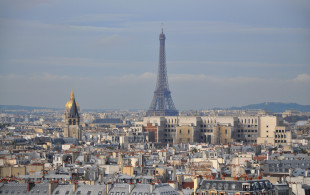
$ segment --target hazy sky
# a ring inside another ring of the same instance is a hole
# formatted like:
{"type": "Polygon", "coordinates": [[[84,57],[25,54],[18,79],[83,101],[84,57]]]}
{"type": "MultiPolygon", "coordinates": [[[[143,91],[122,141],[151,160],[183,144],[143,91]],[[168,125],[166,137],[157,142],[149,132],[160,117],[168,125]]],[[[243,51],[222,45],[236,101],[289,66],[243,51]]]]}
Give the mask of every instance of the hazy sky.
{"type": "Polygon", "coordinates": [[[63,108],[69,99],[72,87],[81,108],[94,108],[149,109],[156,83],[159,43],[158,37],[161,31],[161,23],[164,23],[164,31],[166,35],[166,48],[168,79],[176,109],[203,109],[207,108],[237,106],[268,101],[287,102],[294,102],[302,104],[310,104],[310,2],[306,0],[221,0],[217,1],[201,0],[190,1],[186,0],[116,0],[5,0],[0,0],[0,104],[39,106],[63,108]]]}

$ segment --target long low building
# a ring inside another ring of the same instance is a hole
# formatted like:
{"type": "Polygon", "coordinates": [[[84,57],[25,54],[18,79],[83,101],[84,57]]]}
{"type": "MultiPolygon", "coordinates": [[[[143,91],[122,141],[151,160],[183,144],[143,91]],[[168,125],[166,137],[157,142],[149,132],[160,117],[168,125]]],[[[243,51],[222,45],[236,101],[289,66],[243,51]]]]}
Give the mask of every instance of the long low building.
{"type": "Polygon", "coordinates": [[[166,144],[193,143],[195,142],[213,144],[228,144],[232,142],[243,142],[247,144],[265,144],[278,145],[291,144],[291,131],[284,125],[283,118],[279,116],[267,115],[262,116],[259,115],[255,116],[156,116],[144,117],[142,125],[143,126],[142,130],[145,132],[149,132],[149,141],[166,144]]]}

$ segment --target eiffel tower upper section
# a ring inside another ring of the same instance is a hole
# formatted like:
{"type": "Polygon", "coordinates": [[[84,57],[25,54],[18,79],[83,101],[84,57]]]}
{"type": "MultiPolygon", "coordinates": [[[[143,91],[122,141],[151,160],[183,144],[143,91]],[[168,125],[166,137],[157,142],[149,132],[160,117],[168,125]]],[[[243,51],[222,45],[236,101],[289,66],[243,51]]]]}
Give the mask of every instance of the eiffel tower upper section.
{"type": "Polygon", "coordinates": [[[162,29],[162,32],[159,37],[160,43],[159,56],[159,60],[158,71],[156,89],[155,88],[153,99],[149,109],[146,114],[148,116],[177,116],[178,112],[175,107],[172,99],[170,90],[169,89],[168,81],[166,64],[165,43],[165,35],[162,29]]]}

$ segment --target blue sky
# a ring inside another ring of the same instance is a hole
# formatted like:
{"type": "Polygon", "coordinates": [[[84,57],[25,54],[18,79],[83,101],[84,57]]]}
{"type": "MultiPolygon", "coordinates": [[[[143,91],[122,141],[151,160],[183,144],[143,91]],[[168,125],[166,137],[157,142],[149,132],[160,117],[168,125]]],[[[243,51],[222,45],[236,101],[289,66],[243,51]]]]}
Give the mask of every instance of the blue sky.
{"type": "Polygon", "coordinates": [[[75,90],[76,98],[82,108],[95,108],[148,109],[155,89],[159,42],[158,37],[163,23],[166,36],[166,51],[170,90],[176,107],[181,110],[236,106],[268,101],[293,102],[310,105],[310,2],[305,0],[294,1],[282,0],[232,1],[228,0],[216,1],[201,0],[193,1],[174,0],[168,1],[125,1],[37,0],[1,0],[0,8],[0,104],[6,104],[54,107],[62,108],[68,100],[71,88],[75,90]]]}

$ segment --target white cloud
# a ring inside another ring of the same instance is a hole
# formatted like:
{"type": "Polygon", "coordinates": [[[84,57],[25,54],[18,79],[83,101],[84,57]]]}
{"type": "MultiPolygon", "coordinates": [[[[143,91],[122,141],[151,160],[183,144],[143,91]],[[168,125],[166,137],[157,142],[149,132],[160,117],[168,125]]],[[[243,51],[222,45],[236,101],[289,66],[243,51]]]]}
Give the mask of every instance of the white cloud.
{"type": "Polygon", "coordinates": [[[269,63],[250,61],[198,61],[192,60],[194,61],[170,61],[166,62],[170,65],[175,66],[185,65],[188,66],[199,66],[203,65],[214,66],[219,67],[219,66],[223,67],[227,66],[234,67],[243,67],[247,68],[252,67],[266,67],[270,68],[271,67],[275,68],[284,67],[307,67],[310,65],[306,64],[293,64],[273,63],[269,63]]]}
{"type": "Polygon", "coordinates": [[[295,82],[300,83],[309,83],[310,86],[310,75],[305,73],[303,74],[296,75],[298,76],[292,80],[295,82]]]}
{"type": "Polygon", "coordinates": [[[87,67],[106,66],[115,66],[115,64],[107,64],[109,63],[104,64],[98,61],[86,58],[78,58],[60,57],[40,57],[42,58],[24,59],[12,59],[8,61],[9,63],[18,64],[24,64],[39,65],[43,65],[62,66],[76,66],[87,67]]]}
{"type": "Polygon", "coordinates": [[[142,66],[146,64],[150,64],[150,62],[116,62],[104,61],[100,59],[83,58],[75,57],[74,58],[68,57],[43,57],[39,58],[11,59],[4,62],[5,63],[10,64],[29,65],[50,66],[57,66],[88,67],[111,67],[138,66],[142,66]]]}
{"type": "Polygon", "coordinates": [[[135,16],[131,14],[109,13],[101,13],[99,14],[85,14],[72,17],[65,20],[65,23],[80,23],[97,22],[126,22],[131,18],[135,16]]]}
{"type": "MultiPolygon", "coordinates": [[[[63,75],[55,75],[46,73],[26,75],[4,75],[0,76],[0,85],[2,92],[0,95],[1,104],[17,104],[60,107],[64,104],[71,88],[73,88],[78,95],[78,101],[83,108],[132,108],[147,109],[151,101],[156,82],[156,73],[146,72],[141,74],[127,74],[120,76],[92,77],[75,77],[63,75]]],[[[295,79],[266,79],[246,77],[233,77],[229,78],[213,76],[202,74],[195,75],[191,74],[171,74],[169,78],[170,89],[172,93],[172,97],[178,109],[188,109],[211,108],[217,106],[226,107],[234,105],[243,105],[267,101],[290,102],[295,102],[303,104],[310,104],[309,100],[310,92],[309,88],[310,84],[310,78],[308,74],[297,75],[295,79]]]]}

